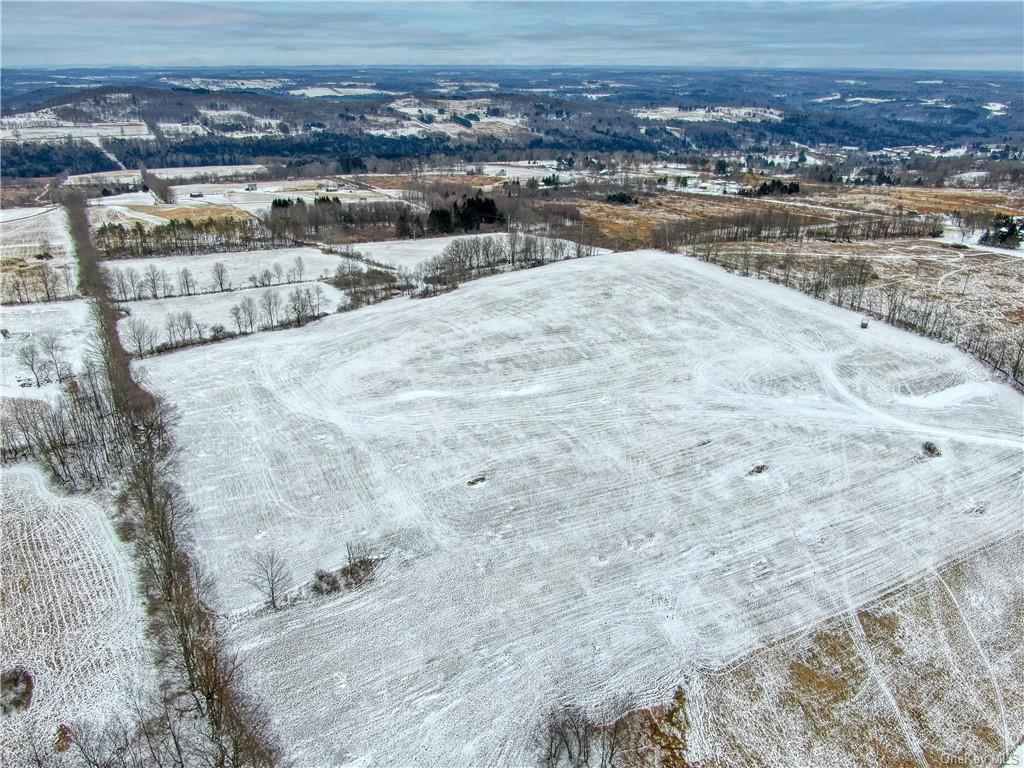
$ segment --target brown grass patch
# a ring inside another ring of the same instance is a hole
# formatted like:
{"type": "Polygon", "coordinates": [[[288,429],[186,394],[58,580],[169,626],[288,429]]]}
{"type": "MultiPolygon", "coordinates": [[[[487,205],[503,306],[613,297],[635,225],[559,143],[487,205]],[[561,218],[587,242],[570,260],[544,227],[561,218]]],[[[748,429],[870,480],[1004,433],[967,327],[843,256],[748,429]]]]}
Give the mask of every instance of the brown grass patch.
{"type": "Polygon", "coordinates": [[[1015,565],[1024,551],[1024,536],[1018,535],[941,569],[937,575],[898,588],[854,612],[827,621],[816,631],[782,640],[751,654],[737,665],[701,676],[701,684],[694,687],[692,709],[701,715],[682,730],[668,721],[673,704],[629,714],[639,744],[630,766],[659,766],[657,755],[673,745],[684,762],[670,763],[708,768],[745,768],[758,765],[800,767],[827,763],[885,768],[921,765],[944,768],[1001,764],[1005,750],[1002,717],[1011,746],[1024,724],[1024,670],[1005,650],[1012,650],[1001,637],[1008,632],[1020,641],[1019,610],[1024,599],[1015,565]],[[957,612],[946,589],[952,589],[961,606],[975,605],[987,618],[957,612]],[[989,647],[989,664],[981,663],[977,643],[989,647]],[[960,624],[972,621],[974,636],[969,637],[960,624]],[[1003,692],[1000,704],[992,692],[996,686],[1003,692]],[[695,744],[697,755],[678,748],[695,744]]]}
{"type": "Polygon", "coordinates": [[[896,187],[892,188],[872,187],[855,187],[851,188],[835,188],[830,192],[824,192],[813,201],[826,204],[830,203],[875,212],[895,212],[901,205],[905,211],[914,210],[921,214],[950,213],[958,209],[963,212],[984,210],[1014,215],[1024,215],[1024,194],[994,190],[978,190],[947,188],[896,187]]]}
{"type": "Polygon", "coordinates": [[[215,204],[211,205],[174,207],[160,206],[126,206],[130,209],[138,212],[156,216],[169,220],[173,219],[199,221],[210,219],[247,219],[254,218],[251,214],[233,206],[215,204]]]}

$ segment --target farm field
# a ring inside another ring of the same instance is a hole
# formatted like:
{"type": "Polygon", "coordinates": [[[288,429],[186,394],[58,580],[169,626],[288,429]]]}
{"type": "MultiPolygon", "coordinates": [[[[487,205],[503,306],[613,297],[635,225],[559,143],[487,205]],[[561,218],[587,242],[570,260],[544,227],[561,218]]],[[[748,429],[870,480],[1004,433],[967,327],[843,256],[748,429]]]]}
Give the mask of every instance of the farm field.
{"type": "Polygon", "coordinates": [[[23,274],[28,282],[34,283],[35,279],[31,274],[43,264],[48,264],[57,271],[62,294],[69,285],[73,293],[77,291],[77,266],[66,213],[60,205],[42,208],[9,208],[0,210],[0,265],[3,271],[4,299],[9,300],[6,284],[16,275],[23,274]],[[51,257],[44,260],[37,258],[45,252],[51,257]]]}
{"type": "MultiPolygon", "coordinates": [[[[215,263],[224,264],[227,287],[238,288],[251,286],[250,276],[259,277],[266,269],[275,272],[275,266],[280,266],[283,275],[296,268],[296,259],[302,259],[305,279],[313,279],[334,275],[336,267],[346,265],[354,269],[363,269],[364,265],[356,260],[328,253],[313,247],[294,247],[288,248],[161,257],[105,260],[101,265],[114,284],[112,295],[117,300],[131,299],[131,294],[120,295],[116,273],[133,268],[141,276],[153,267],[167,272],[175,293],[179,293],[176,275],[179,270],[188,269],[192,274],[198,291],[212,291],[216,287],[213,271],[215,263]]],[[[275,274],[274,283],[279,281],[275,274]]]]}
{"type": "Polygon", "coordinates": [[[30,707],[0,718],[0,749],[8,766],[33,764],[25,751],[29,739],[51,745],[61,724],[103,723],[109,717],[128,713],[135,694],[143,695],[152,682],[146,669],[148,656],[144,634],[146,618],[136,592],[137,587],[127,546],[117,538],[107,507],[97,498],[79,495],[65,496],[51,487],[40,468],[20,465],[4,468],[4,481],[0,486],[0,570],[3,574],[4,598],[0,605],[0,616],[4,629],[0,636],[0,653],[6,669],[19,666],[29,670],[35,684],[30,707]]]}
{"type": "Polygon", "coordinates": [[[314,291],[318,285],[322,290],[320,306],[313,308],[316,314],[334,312],[341,305],[347,305],[349,299],[343,292],[326,283],[311,281],[305,281],[223,292],[126,302],[119,304],[128,314],[119,321],[119,333],[126,347],[133,350],[125,327],[129,317],[141,320],[158,333],[161,341],[174,341],[165,337],[165,324],[169,315],[179,315],[184,312],[189,313],[194,323],[203,323],[207,330],[220,323],[229,331],[238,331],[230,309],[249,296],[259,304],[262,296],[268,292],[277,294],[283,308],[287,307],[289,294],[297,289],[314,291]]]}
{"type": "MultiPolygon", "coordinates": [[[[867,604],[957,558],[1019,534],[1024,483],[1019,460],[1024,441],[1020,394],[991,379],[983,365],[951,348],[877,323],[862,331],[856,315],[764,281],[746,280],[688,257],[645,251],[575,260],[476,281],[435,299],[387,302],[306,326],[137,362],[149,387],[182,408],[175,436],[183,457],[178,479],[198,512],[193,524],[196,555],[216,579],[218,608],[232,616],[231,642],[246,657],[256,691],[267,705],[293,760],[302,765],[449,765],[456,743],[464,764],[523,765],[532,761],[531,726],[549,707],[563,700],[597,708],[627,692],[634,707],[662,703],[694,670],[723,668],[766,645],[820,625],[840,611],[867,604]],[[373,582],[340,596],[317,598],[296,587],[293,606],[272,614],[241,576],[240,564],[257,548],[277,548],[301,586],[320,568],[339,568],[351,542],[383,559],[373,582]],[[927,456],[923,442],[934,441],[942,455],[927,456]]],[[[998,621],[980,601],[970,621],[998,621]]]]}
{"type": "Polygon", "coordinates": [[[255,191],[247,191],[245,182],[233,183],[229,182],[184,184],[172,187],[175,203],[180,206],[199,207],[229,205],[251,215],[268,212],[274,199],[286,197],[294,199],[301,199],[308,204],[312,204],[318,196],[328,196],[355,203],[388,200],[394,199],[384,193],[321,179],[317,180],[302,180],[259,183],[255,191]],[[202,194],[200,198],[191,198],[192,194],[202,194]]]}
{"type": "Polygon", "coordinates": [[[90,342],[94,328],[90,314],[91,300],[81,299],[70,301],[60,301],[0,307],[0,326],[7,331],[7,336],[0,339],[0,396],[9,397],[51,398],[59,392],[55,379],[37,388],[31,373],[19,363],[17,357],[18,349],[27,343],[36,343],[43,334],[55,333],[64,347],[63,358],[75,372],[80,372],[83,363],[90,353],[90,342]]]}

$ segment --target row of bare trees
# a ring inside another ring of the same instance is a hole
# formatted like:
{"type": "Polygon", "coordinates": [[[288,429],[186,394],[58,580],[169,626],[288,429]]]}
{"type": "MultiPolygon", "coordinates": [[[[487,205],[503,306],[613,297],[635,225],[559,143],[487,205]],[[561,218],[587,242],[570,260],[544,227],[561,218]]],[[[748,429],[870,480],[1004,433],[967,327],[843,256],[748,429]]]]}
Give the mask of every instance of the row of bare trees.
{"type": "Polygon", "coordinates": [[[35,338],[30,338],[20,343],[15,354],[16,360],[32,377],[32,382],[36,388],[46,383],[52,382],[55,377],[58,384],[72,377],[72,370],[65,358],[66,347],[58,335],[52,332],[46,332],[35,338]]]}
{"type": "Polygon", "coordinates": [[[292,238],[286,233],[277,236],[261,222],[250,218],[222,217],[199,220],[189,219],[170,219],[167,224],[146,227],[139,221],[131,225],[104,223],[95,232],[96,245],[107,259],[176,255],[192,255],[205,253],[250,250],[260,248],[279,247],[290,244],[292,238]]]}
{"type": "Polygon", "coordinates": [[[509,234],[458,238],[450,242],[440,254],[419,265],[414,277],[422,284],[424,295],[440,289],[449,288],[466,281],[501,272],[529,268],[552,262],[594,255],[595,249],[591,246],[580,243],[534,236],[513,230],[509,234]]]}
{"type": "Polygon", "coordinates": [[[179,348],[275,328],[305,325],[309,321],[322,317],[330,311],[325,290],[320,284],[297,286],[283,297],[276,290],[266,290],[256,297],[248,293],[229,310],[235,329],[226,328],[223,324],[200,321],[188,310],[167,313],[164,317],[162,331],[139,317],[129,317],[121,323],[122,340],[131,354],[140,357],[179,348]]]}
{"type": "Polygon", "coordinates": [[[132,266],[106,268],[114,297],[122,302],[196,295],[206,293],[226,292],[246,287],[263,287],[301,282],[306,281],[306,266],[302,256],[296,256],[287,270],[278,261],[260,272],[249,275],[247,286],[233,287],[227,266],[221,261],[214,262],[210,269],[210,281],[201,287],[194,273],[187,267],[180,267],[172,273],[151,263],[141,271],[132,266]]]}
{"type": "Polygon", "coordinates": [[[45,262],[18,269],[6,269],[0,272],[0,303],[9,304],[21,304],[69,300],[77,297],[74,274],[67,266],[57,267],[45,262]]]}
{"type": "Polygon", "coordinates": [[[899,215],[895,216],[866,216],[858,219],[844,218],[833,222],[815,223],[812,216],[793,213],[787,210],[766,209],[746,210],[729,216],[679,220],[665,225],[655,233],[655,246],[669,250],[675,250],[681,247],[713,243],[748,241],[800,240],[810,237],[822,240],[845,242],[860,240],[889,239],[940,236],[943,231],[943,219],[938,216],[899,215]]]}

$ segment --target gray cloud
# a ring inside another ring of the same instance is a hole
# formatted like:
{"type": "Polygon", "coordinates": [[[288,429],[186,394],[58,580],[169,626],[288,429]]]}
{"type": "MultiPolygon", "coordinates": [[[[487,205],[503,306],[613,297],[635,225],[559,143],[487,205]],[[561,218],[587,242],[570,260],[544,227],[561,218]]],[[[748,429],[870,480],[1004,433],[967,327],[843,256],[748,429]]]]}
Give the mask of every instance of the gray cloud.
{"type": "Polygon", "coordinates": [[[800,2],[781,0],[754,2],[381,2],[21,2],[3,2],[2,55],[4,66],[229,65],[380,64],[460,64],[834,67],[838,68],[1015,69],[1022,67],[1024,11],[1020,2],[800,2]]]}

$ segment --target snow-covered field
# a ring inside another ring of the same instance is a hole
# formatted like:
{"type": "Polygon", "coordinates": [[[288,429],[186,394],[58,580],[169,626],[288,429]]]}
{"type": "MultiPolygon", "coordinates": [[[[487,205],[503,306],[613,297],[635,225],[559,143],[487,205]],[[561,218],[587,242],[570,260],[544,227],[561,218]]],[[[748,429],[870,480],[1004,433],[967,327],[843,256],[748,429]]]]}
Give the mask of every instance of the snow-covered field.
{"type": "MultiPolygon", "coordinates": [[[[256,164],[250,165],[176,167],[150,169],[150,173],[159,178],[166,179],[183,179],[212,176],[222,178],[245,178],[266,172],[266,166],[256,164]]],[[[119,170],[69,176],[64,184],[72,186],[111,184],[142,185],[141,172],[134,170],[119,170]]]]}
{"type": "Polygon", "coordinates": [[[157,205],[159,201],[152,192],[145,191],[137,191],[99,197],[91,200],[89,205],[110,206],[116,207],[121,206],[148,206],[157,205]]]}
{"type": "Polygon", "coordinates": [[[695,668],[721,666],[757,647],[877,596],[965,550],[1021,530],[1023,432],[1021,395],[990,379],[982,365],[949,347],[877,323],[861,331],[857,315],[769,283],[736,276],[689,258],[648,251],[569,261],[473,282],[430,300],[393,300],[290,331],[262,335],[142,361],[150,387],[180,406],[181,483],[195,506],[195,552],[216,578],[219,608],[234,614],[231,636],[295,763],[306,765],[523,765],[532,763],[531,724],[556,700],[599,706],[627,692],[636,706],[661,701],[695,668]],[[345,544],[360,542],[385,559],[373,583],[341,596],[303,600],[277,614],[253,610],[260,598],[243,580],[241,563],[255,547],[275,547],[300,581],[345,562],[345,544]],[[921,443],[937,443],[943,455],[925,459],[921,443]]]}
{"type": "Polygon", "coordinates": [[[266,166],[258,164],[248,165],[208,166],[182,167],[176,167],[152,169],[151,173],[158,178],[167,179],[183,179],[210,176],[214,176],[222,178],[243,177],[251,176],[266,172],[266,166]]]}
{"type": "Polygon", "coordinates": [[[51,206],[44,208],[10,208],[0,210],[0,255],[5,271],[11,270],[20,262],[27,264],[41,263],[35,257],[45,251],[52,256],[44,262],[55,268],[70,271],[69,281],[73,286],[77,281],[77,265],[66,212],[61,206],[51,206]]]}
{"type": "Polygon", "coordinates": [[[63,358],[77,373],[90,352],[90,342],[94,328],[90,313],[91,301],[86,299],[73,300],[0,307],[0,328],[7,330],[7,338],[0,337],[0,396],[41,398],[55,396],[59,386],[52,382],[36,388],[32,374],[17,361],[18,349],[24,344],[38,342],[41,335],[49,333],[57,334],[64,347],[63,358]],[[31,386],[21,385],[30,382],[31,386]]]}
{"type": "Polygon", "coordinates": [[[110,513],[98,500],[86,495],[67,496],[51,487],[40,469],[30,465],[5,466],[0,491],[0,570],[3,574],[3,599],[0,603],[0,655],[5,670],[19,666],[29,670],[35,683],[30,707],[0,718],[0,750],[7,766],[32,765],[25,750],[30,739],[45,747],[52,746],[59,724],[98,723],[129,710],[133,692],[141,692],[151,684],[144,636],[145,622],[127,547],[116,535],[110,513]]]}
{"type": "Polygon", "coordinates": [[[254,191],[246,191],[247,183],[203,183],[180,185],[172,187],[175,203],[180,206],[203,206],[213,204],[230,205],[248,213],[257,214],[269,211],[274,199],[286,197],[293,199],[301,199],[308,204],[312,204],[317,196],[325,196],[355,203],[388,200],[393,200],[389,196],[375,191],[344,186],[334,180],[315,180],[276,181],[259,183],[254,191]],[[202,194],[200,198],[191,198],[191,194],[202,194]]]}
{"type": "Polygon", "coordinates": [[[69,139],[87,140],[95,142],[107,138],[125,138],[139,140],[146,140],[155,138],[145,123],[137,121],[98,123],[82,123],[78,124],[60,120],[50,121],[49,125],[35,125],[13,122],[8,119],[4,119],[0,128],[0,140],[16,142],[51,142],[56,140],[69,139]]]}
{"type": "Polygon", "coordinates": [[[296,289],[314,289],[319,285],[322,290],[321,306],[317,309],[322,313],[334,313],[340,304],[347,304],[348,300],[345,294],[329,284],[312,281],[306,281],[265,287],[188,296],[127,302],[122,305],[130,314],[120,321],[119,332],[126,347],[131,348],[130,340],[126,338],[123,327],[128,317],[140,319],[150,328],[156,331],[159,343],[168,341],[164,323],[169,314],[179,315],[184,312],[190,313],[194,322],[203,323],[208,331],[214,324],[221,324],[229,331],[238,331],[237,326],[231,314],[231,308],[248,296],[258,303],[265,292],[277,293],[281,301],[282,314],[287,314],[288,295],[296,289]]]}
{"type": "MultiPolygon", "coordinates": [[[[359,262],[310,247],[289,248],[206,254],[190,256],[186,255],[136,259],[107,260],[103,262],[103,267],[113,281],[117,271],[134,268],[141,276],[152,266],[167,272],[177,294],[177,271],[185,268],[191,272],[199,291],[213,290],[215,286],[213,267],[218,262],[225,266],[228,287],[240,288],[251,285],[249,276],[259,276],[265,269],[275,273],[275,265],[280,266],[283,275],[296,268],[296,258],[302,258],[304,279],[312,279],[334,275],[337,266],[345,264],[357,269],[363,269],[363,265],[359,262]]],[[[113,295],[115,299],[123,298],[118,294],[115,281],[113,295]]]]}

